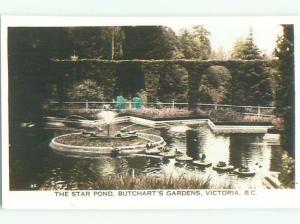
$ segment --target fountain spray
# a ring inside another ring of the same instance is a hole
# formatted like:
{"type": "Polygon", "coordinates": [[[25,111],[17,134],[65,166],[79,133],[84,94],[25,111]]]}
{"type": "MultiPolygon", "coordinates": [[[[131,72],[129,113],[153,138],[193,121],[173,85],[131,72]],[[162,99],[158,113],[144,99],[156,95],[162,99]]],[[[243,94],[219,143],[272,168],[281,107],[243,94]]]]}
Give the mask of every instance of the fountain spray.
{"type": "Polygon", "coordinates": [[[106,110],[102,111],[100,114],[99,112],[99,117],[103,119],[105,122],[107,126],[107,136],[110,136],[110,125],[113,121],[116,115],[116,113],[112,111],[106,110]]]}

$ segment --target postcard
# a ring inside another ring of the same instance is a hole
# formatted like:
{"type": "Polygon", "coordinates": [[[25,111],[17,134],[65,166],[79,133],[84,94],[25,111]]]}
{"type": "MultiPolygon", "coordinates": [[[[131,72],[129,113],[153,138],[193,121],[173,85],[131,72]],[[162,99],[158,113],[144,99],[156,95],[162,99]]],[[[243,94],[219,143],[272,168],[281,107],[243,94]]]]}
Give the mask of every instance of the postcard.
{"type": "Polygon", "coordinates": [[[299,157],[296,125],[300,102],[297,96],[299,69],[299,18],[295,17],[66,17],[2,16],[1,21],[1,71],[2,177],[3,207],[19,209],[197,209],[226,208],[291,208],[300,207],[299,198],[300,194],[298,164],[299,157]]]}

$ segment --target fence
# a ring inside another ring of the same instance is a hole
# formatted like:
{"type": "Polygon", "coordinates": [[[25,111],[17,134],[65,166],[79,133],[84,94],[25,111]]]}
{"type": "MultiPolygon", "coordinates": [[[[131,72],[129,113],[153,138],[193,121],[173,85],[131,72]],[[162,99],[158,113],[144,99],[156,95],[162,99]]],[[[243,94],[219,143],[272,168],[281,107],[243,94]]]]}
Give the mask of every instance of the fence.
{"type": "MultiPolygon", "coordinates": [[[[272,116],[275,108],[273,107],[263,106],[257,105],[259,106],[244,106],[236,105],[218,104],[214,104],[198,103],[197,105],[199,109],[206,111],[222,109],[223,110],[233,110],[240,113],[249,115],[268,116],[272,116]]],[[[94,109],[102,109],[108,107],[114,110],[116,107],[117,101],[106,101],[102,102],[92,101],[83,101],[79,102],[49,102],[49,109],[52,110],[62,109],[65,110],[78,110],[87,109],[85,110],[94,109]]],[[[188,103],[181,103],[173,101],[171,102],[147,102],[143,103],[145,108],[156,108],[161,109],[165,108],[182,109],[188,109],[188,103]]],[[[132,109],[135,107],[131,101],[128,101],[124,103],[126,109],[132,109]]]]}

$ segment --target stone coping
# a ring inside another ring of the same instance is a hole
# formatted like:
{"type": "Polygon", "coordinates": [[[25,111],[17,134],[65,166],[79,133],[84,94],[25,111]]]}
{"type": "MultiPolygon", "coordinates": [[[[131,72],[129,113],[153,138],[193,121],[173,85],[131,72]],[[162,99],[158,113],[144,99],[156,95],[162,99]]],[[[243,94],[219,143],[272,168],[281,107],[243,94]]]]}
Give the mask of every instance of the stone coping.
{"type": "Polygon", "coordinates": [[[141,125],[156,128],[160,127],[162,125],[170,123],[196,124],[200,124],[204,123],[207,124],[214,133],[255,133],[259,134],[259,133],[263,134],[267,133],[269,129],[275,127],[270,124],[264,123],[258,124],[260,123],[252,123],[254,124],[246,123],[237,123],[225,124],[227,123],[221,124],[216,124],[211,120],[208,118],[197,118],[187,119],[179,120],[181,119],[172,120],[166,119],[168,120],[161,120],[157,121],[139,117],[133,116],[121,116],[123,117],[118,117],[118,118],[114,123],[130,122],[141,125]]]}
{"type": "MultiPolygon", "coordinates": [[[[68,153],[85,154],[111,154],[114,148],[116,148],[120,149],[120,154],[142,153],[145,152],[146,148],[146,144],[133,145],[129,146],[105,147],[97,146],[82,146],[63,144],[58,142],[57,139],[63,137],[73,135],[79,135],[82,133],[68,133],[70,134],[66,134],[58,136],[52,139],[50,143],[50,147],[57,151],[68,153]]],[[[164,147],[166,144],[163,138],[159,136],[151,134],[140,133],[136,133],[138,134],[138,138],[144,139],[150,142],[151,142],[154,147],[164,147]]]]}
{"type": "Polygon", "coordinates": [[[257,125],[258,124],[250,125],[249,124],[245,125],[241,124],[237,125],[238,124],[232,125],[220,125],[216,124],[211,120],[209,118],[201,119],[194,119],[174,120],[156,121],[138,117],[132,116],[127,116],[128,120],[130,122],[146,126],[153,127],[158,127],[161,125],[165,123],[178,123],[193,124],[197,124],[206,123],[214,133],[249,133],[264,134],[268,132],[268,129],[272,128],[274,126],[265,124],[257,125]]]}

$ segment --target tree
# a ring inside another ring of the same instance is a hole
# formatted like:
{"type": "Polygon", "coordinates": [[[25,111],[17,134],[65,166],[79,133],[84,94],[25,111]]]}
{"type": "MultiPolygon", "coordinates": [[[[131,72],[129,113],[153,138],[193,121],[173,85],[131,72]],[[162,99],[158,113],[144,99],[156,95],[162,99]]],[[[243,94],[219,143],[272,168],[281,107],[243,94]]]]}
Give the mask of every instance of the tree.
{"type": "Polygon", "coordinates": [[[57,91],[60,95],[62,87],[60,82],[64,77],[63,71],[53,66],[50,59],[53,58],[65,58],[69,56],[72,49],[67,36],[66,28],[58,27],[54,28],[22,27],[8,29],[8,49],[9,77],[10,112],[10,118],[13,124],[18,124],[18,122],[29,121],[39,121],[43,115],[43,103],[48,100],[53,90],[53,85],[57,85],[57,91]]]}
{"type": "Polygon", "coordinates": [[[253,31],[254,30],[250,29],[248,37],[244,40],[240,39],[236,42],[233,49],[232,58],[235,59],[247,60],[262,59],[262,56],[260,51],[256,44],[255,44],[253,36],[253,31]]]}
{"type": "Polygon", "coordinates": [[[75,27],[67,28],[70,41],[72,44],[74,49],[80,58],[90,58],[115,59],[119,59],[123,57],[123,48],[124,34],[122,28],[117,26],[115,27],[75,27]]]}
{"type": "Polygon", "coordinates": [[[288,151],[291,156],[295,157],[295,149],[294,140],[295,132],[294,128],[295,116],[295,97],[294,77],[295,73],[294,68],[294,29],[293,25],[282,25],[283,29],[283,33],[282,36],[278,37],[277,43],[277,47],[275,49],[274,54],[278,59],[277,64],[276,62],[278,72],[276,76],[275,103],[277,116],[284,118],[284,126],[285,132],[281,136],[281,142],[283,147],[288,151]]]}
{"type": "Polygon", "coordinates": [[[231,96],[231,91],[230,93],[231,85],[231,75],[229,71],[225,67],[221,66],[212,66],[207,69],[203,75],[201,80],[201,84],[199,88],[199,95],[201,102],[208,103],[226,103],[230,102],[231,96]]]}
{"type": "Polygon", "coordinates": [[[160,75],[158,92],[159,98],[161,101],[165,102],[169,102],[173,100],[177,102],[186,102],[187,98],[188,80],[188,74],[187,70],[183,67],[179,65],[165,65],[162,69],[162,71],[160,75]]]}
{"type": "Polygon", "coordinates": [[[180,52],[178,48],[178,41],[176,35],[170,28],[162,26],[128,26],[123,28],[125,34],[124,47],[124,59],[167,59],[176,58],[180,56],[180,52]]]}
{"type": "Polygon", "coordinates": [[[204,28],[204,26],[194,26],[192,31],[190,32],[186,29],[182,30],[180,35],[179,38],[180,45],[180,49],[183,54],[185,58],[192,59],[200,59],[204,60],[208,59],[211,53],[211,44],[209,39],[210,33],[209,31],[204,28]]]}
{"type": "MultiPolygon", "coordinates": [[[[178,47],[178,41],[175,33],[170,28],[163,26],[126,26],[122,27],[125,37],[123,45],[124,53],[124,59],[166,59],[179,58],[183,56],[178,47]]],[[[117,76],[121,91],[124,96],[130,97],[145,88],[143,72],[140,65],[136,63],[129,63],[118,66],[117,76]]],[[[167,75],[169,80],[172,82],[180,75],[175,68],[171,68],[172,66],[162,67],[160,71],[163,76],[167,75]]],[[[176,83],[177,86],[182,84],[176,83]]]]}
{"type": "Polygon", "coordinates": [[[219,47],[216,49],[212,50],[210,55],[209,58],[213,60],[227,60],[228,58],[228,56],[227,51],[226,53],[221,45],[220,47],[219,47]]]}
{"type": "MultiPolygon", "coordinates": [[[[269,69],[267,67],[265,63],[256,63],[251,65],[247,64],[242,64],[241,66],[240,73],[234,77],[233,82],[233,104],[262,105],[269,105],[272,103],[273,95],[269,73],[269,69]]],[[[252,29],[250,29],[248,37],[244,40],[240,39],[236,42],[232,55],[232,59],[249,60],[262,60],[262,56],[260,51],[254,42],[253,33],[252,29]]]]}

